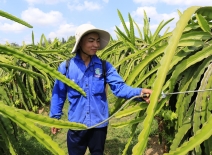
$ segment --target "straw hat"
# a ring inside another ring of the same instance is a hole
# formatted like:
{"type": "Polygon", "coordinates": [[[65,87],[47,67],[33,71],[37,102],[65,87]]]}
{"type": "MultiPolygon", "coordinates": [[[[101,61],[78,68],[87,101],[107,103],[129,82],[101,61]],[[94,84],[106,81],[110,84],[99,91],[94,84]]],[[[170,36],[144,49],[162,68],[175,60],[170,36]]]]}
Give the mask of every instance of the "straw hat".
{"type": "Polygon", "coordinates": [[[110,34],[106,31],[99,29],[98,29],[92,25],[90,24],[83,24],[79,26],[76,31],[75,36],[76,42],[73,48],[71,53],[75,53],[78,49],[79,48],[78,45],[82,37],[83,36],[88,33],[93,32],[97,32],[99,34],[100,40],[100,46],[99,50],[100,50],[107,46],[108,43],[110,39],[110,34]]]}

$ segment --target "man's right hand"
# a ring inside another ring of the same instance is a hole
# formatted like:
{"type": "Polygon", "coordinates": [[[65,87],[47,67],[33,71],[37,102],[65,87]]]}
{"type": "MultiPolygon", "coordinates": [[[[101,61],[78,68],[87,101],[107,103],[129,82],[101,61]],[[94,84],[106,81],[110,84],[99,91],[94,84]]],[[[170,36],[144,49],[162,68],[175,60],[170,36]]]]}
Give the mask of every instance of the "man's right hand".
{"type": "Polygon", "coordinates": [[[53,127],[51,129],[51,133],[54,134],[58,134],[56,133],[60,131],[60,129],[53,127]]]}

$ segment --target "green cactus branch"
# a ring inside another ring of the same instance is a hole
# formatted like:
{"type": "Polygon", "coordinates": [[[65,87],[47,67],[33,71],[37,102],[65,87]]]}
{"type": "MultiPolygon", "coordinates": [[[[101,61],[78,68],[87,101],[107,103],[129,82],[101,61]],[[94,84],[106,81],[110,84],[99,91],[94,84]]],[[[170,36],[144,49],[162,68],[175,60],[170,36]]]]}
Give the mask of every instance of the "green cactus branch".
{"type": "MultiPolygon", "coordinates": [[[[19,115],[19,113],[25,117],[25,119],[27,119],[34,123],[40,124],[41,125],[50,127],[54,126],[58,128],[66,128],[76,130],[83,130],[88,129],[86,128],[88,127],[83,124],[72,122],[60,120],[54,119],[47,116],[43,116],[39,114],[35,114],[35,113],[19,109],[12,107],[10,107],[11,111],[15,112],[13,113],[18,113],[19,115]]],[[[1,108],[6,108],[10,106],[2,105],[1,106],[2,106],[0,109],[1,112],[1,108]]]]}
{"type": "Polygon", "coordinates": [[[11,20],[26,26],[30,28],[33,28],[33,26],[32,26],[26,22],[8,13],[1,10],[0,11],[0,16],[4,17],[11,20]]]}
{"type": "Polygon", "coordinates": [[[53,141],[50,136],[49,136],[43,132],[43,130],[36,126],[35,125],[35,124],[27,119],[26,118],[26,117],[19,112],[15,111],[11,106],[7,106],[2,102],[0,102],[0,115],[1,113],[4,117],[8,117],[9,118],[19,126],[26,131],[32,136],[34,137],[49,150],[54,154],[61,154],[61,155],[65,154],[63,150],[58,146],[58,144],[53,141]]]}
{"type": "Polygon", "coordinates": [[[32,77],[35,78],[34,76],[37,76],[42,78],[45,79],[45,77],[44,76],[40,74],[27,69],[20,67],[8,64],[2,63],[0,63],[0,66],[3,67],[4,67],[16,70],[24,72],[28,74],[30,75],[28,76],[35,75],[32,77]]]}
{"type": "Polygon", "coordinates": [[[208,118],[208,122],[205,123],[201,129],[197,131],[196,135],[190,138],[189,141],[184,143],[174,151],[171,151],[167,154],[163,154],[166,155],[171,155],[182,154],[186,154],[196,146],[198,146],[198,144],[200,144],[205,140],[209,138],[212,134],[212,127],[211,129],[212,123],[212,115],[208,118]]]}
{"type": "Polygon", "coordinates": [[[5,47],[7,46],[0,45],[0,52],[2,52],[9,55],[13,55],[13,56],[26,62],[35,67],[39,70],[42,70],[49,74],[53,77],[58,79],[59,80],[60,80],[69,86],[78,91],[83,95],[86,96],[86,94],[81,87],[80,87],[75,83],[67,78],[59,72],[53,68],[42,62],[28,55],[10,47],[5,47]]]}
{"type": "Polygon", "coordinates": [[[199,7],[190,7],[181,15],[180,19],[177,23],[177,25],[173,32],[172,31],[172,35],[169,40],[169,44],[166,48],[164,54],[164,55],[161,61],[161,66],[158,70],[157,76],[155,80],[154,89],[154,91],[150,98],[151,102],[147,109],[147,116],[144,121],[143,123],[144,127],[143,131],[140,134],[138,138],[138,140],[139,142],[134,146],[133,151],[133,155],[142,154],[145,150],[147,143],[148,137],[150,130],[151,125],[155,111],[159,96],[160,96],[162,87],[165,80],[167,74],[169,70],[169,67],[171,63],[173,57],[183,31],[187,24],[187,21],[189,21],[191,16],[199,7]]]}

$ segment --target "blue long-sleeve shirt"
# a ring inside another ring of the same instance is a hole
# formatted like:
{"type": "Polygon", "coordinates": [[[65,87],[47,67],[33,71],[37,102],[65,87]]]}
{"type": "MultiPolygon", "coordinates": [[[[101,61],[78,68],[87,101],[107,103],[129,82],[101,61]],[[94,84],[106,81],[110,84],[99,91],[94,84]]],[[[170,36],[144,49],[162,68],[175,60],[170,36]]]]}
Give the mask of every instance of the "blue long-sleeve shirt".
{"type": "MultiPolygon", "coordinates": [[[[64,103],[67,96],[70,105],[68,112],[68,120],[72,122],[82,123],[89,127],[97,124],[103,121],[109,117],[109,110],[105,90],[104,78],[102,74],[102,62],[96,55],[92,57],[91,61],[87,67],[85,65],[79,54],[78,54],[73,58],[71,59],[67,73],[66,72],[66,61],[62,62],[59,66],[58,71],[64,74],[68,74],[66,76],[80,86],[86,93],[86,97],[80,94],[79,92],[60,81],[56,79],[53,89],[51,102],[50,113],[50,117],[59,119],[61,116],[64,103]]],[[[118,97],[124,98],[128,99],[134,96],[140,95],[141,91],[141,88],[133,88],[125,84],[123,80],[114,67],[108,62],[106,62],[106,83],[108,83],[114,95],[118,97]]],[[[107,122],[97,127],[104,127],[108,125],[108,122],[107,122]]]]}

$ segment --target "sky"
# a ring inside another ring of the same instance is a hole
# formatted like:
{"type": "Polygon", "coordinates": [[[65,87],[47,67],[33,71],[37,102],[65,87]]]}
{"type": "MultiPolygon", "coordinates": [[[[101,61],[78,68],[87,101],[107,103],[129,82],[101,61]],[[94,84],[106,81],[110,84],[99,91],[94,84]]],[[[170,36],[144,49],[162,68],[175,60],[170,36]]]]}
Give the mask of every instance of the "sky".
{"type": "Polygon", "coordinates": [[[77,27],[82,24],[89,23],[98,28],[108,31],[115,40],[116,38],[115,27],[122,29],[122,25],[118,15],[118,10],[120,11],[127,25],[129,25],[128,15],[130,15],[142,30],[143,24],[144,9],[150,20],[150,29],[153,34],[161,21],[166,21],[174,17],[174,20],[167,25],[163,30],[165,31],[168,26],[170,31],[174,29],[177,21],[179,20],[178,14],[178,10],[182,12],[192,6],[212,6],[212,0],[92,0],[88,1],[80,0],[0,0],[0,10],[1,10],[22,19],[34,27],[32,29],[0,16],[0,44],[6,44],[6,42],[22,45],[23,41],[27,44],[32,44],[32,31],[34,34],[35,44],[39,42],[42,34],[48,39],[54,40],[56,37],[60,40],[64,39],[67,40],[70,36],[74,36],[77,27]]]}

